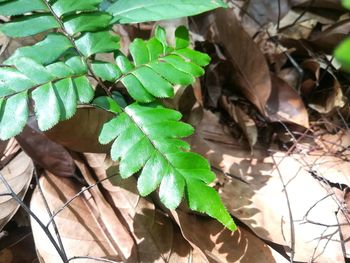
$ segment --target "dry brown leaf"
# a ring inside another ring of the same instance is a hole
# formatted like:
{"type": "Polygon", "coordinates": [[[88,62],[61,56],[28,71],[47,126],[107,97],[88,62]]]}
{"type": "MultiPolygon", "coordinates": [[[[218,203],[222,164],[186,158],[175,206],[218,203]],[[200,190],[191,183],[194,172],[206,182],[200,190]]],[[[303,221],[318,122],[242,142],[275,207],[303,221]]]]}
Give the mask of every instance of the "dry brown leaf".
{"type": "Polygon", "coordinates": [[[1,156],[0,159],[0,163],[1,167],[5,166],[9,161],[11,161],[18,152],[20,149],[20,147],[17,142],[13,137],[12,139],[5,141],[0,141],[0,152],[1,156]]]}
{"type": "Polygon", "coordinates": [[[267,108],[268,116],[271,121],[279,121],[292,123],[297,124],[306,128],[310,127],[309,126],[309,120],[308,113],[301,98],[297,92],[284,81],[275,75],[271,73],[272,85],[272,92],[267,104],[267,108]]]}
{"type": "Polygon", "coordinates": [[[171,211],[172,215],[177,223],[178,223],[185,238],[205,256],[208,262],[252,263],[254,262],[265,263],[285,263],[289,262],[261,240],[242,227],[236,231],[232,232],[224,228],[221,224],[214,220],[198,216],[188,214],[181,211],[171,211]]]}
{"type": "Polygon", "coordinates": [[[136,179],[132,177],[124,180],[117,175],[118,168],[115,163],[108,160],[104,154],[85,154],[86,159],[98,178],[102,180],[108,176],[116,175],[109,180],[103,181],[101,184],[110,197],[109,202],[114,208],[118,210],[126,223],[130,232],[137,243],[137,250],[140,262],[164,262],[175,263],[188,262],[193,249],[182,237],[174,226],[170,218],[169,218],[159,210],[155,208],[154,204],[148,200],[139,196],[137,192],[136,179]]]}
{"type": "Polygon", "coordinates": [[[67,150],[63,146],[56,143],[50,140],[40,131],[34,118],[30,118],[27,124],[24,129],[20,135],[16,136],[16,138],[22,148],[30,157],[42,167],[57,176],[69,177],[74,175],[75,171],[75,165],[73,160],[71,156],[67,150]]]}
{"type": "Polygon", "coordinates": [[[104,110],[96,108],[90,107],[83,107],[78,109],[76,114],[70,119],[66,121],[61,122],[50,130],[46,131],[45,134],[47,136],[52,140],[72,150],[80,152],[94,152],[101,153],[108,152],[110,148],[110,145],[101,145],[98,141],[98,136],[104,124],[113,117],[113,115],[104,110]]]}
{"type": "Polygon", "coordinates": [[[340,10],[344,10],[344,8],[341,4],[341,1],[337,0],[291,0],[292,7],[293,6],[304,6],[302,7],[310,6],[310,4],[312,8],[327,8],[340,10]]]}
{"type": "Polygon", "coordinates": [[[214,167],[221,168],[222,171],[232,175],[232,179],[225,183],[220,194],[226,206],[232,214],[248,226],[261,238],[272,241],[290,248],[291,242],[290,216],[283,186],[280,176],[283,178],[289,198],[293,219],[295,242],[295,261],[311,262],[344,262],[338,232],[337,221],[335,213],[338,209],[338,203],[332,198],[327,187],[311,175],[309,166],[299,162],[300,155],[287,156],[281,152],[277,152],[271,157],[265,155],[263,150],[255,149],[253,157],[231,137],[226,135],[214,115],[207,113],[202,123],[197,129],[197,135],[193,139],[193,145],[197,152],[204,154],[209,158],[214,167]],[[336,225],[332,227],[327,227],[321,224],[336,225]],[[275,163],[279,164],[277,170],[275,163]]]}
{"type": "MultiPolygon", "coordinates": [[[[56,223],[68,258],[76,256],[87,256],[115,260],[119,262],[121,259],[105,231],[102,227],[98,219],[94,215],[89,203],[93,203],[93,199],[87,195],[81,195],[76,198],[64,209],[55,217],[56,223]]],[[[76,195],[81,190],[77,184],[70,179],[55,176],[49,173],[40,178],[40,184],[49,206],[52,211],[58,211],[65,203],[76,195]]],[[[46,263],[61,261],[58,254],[46,235],[37,223],[32,218],[32,229],[36,247],[38,252],[38,256],[46,263]]],[[[37,188],[35,189],[31,201],[31,209],[45,225],[49,222],[50,217],[45,208],[44,203],[37,188]]],[[[54,230],[50,227],[50,231],[54,235],[54,230]]],[[[95,262],[92,260],[87,260],[84,262],[95,262]]]]}
{"type": "Polygon", "coordinates": [[[310,58],[309,60],[305,60],[302,64],[303,69],[306,71],[306,77],[302,85],[302,94],[306,97],[308,102],[308,106],[313,109],[320,113],[326,114],[338,107],[342,108],[345,104],[345,101],[341,87],[341,86],[335,75],[329,70],[327,70],[328,66],[310,58]],[[309,78],[311,74],[311,79],[309,78]]]}
{"type": "Polygon", "coordinates": [[[210,33],[209,39],[214,42],[222,44],[228,55],[227,59],[232,62],[235,70],[232,73],[233,80],[235,85],[246,97],[250,101],[256,106],[263,115],[265,114],[265,106],[270,95],[271,91],[271,82],[269,70],[265,57],[257,45],[247,33],[242,28],[237,20],[235,15],[231,9],[218,9],[217,10],[202,18],[203,20],[199,22],[202,31],[210,33]]]}
{"type": "Polygon", "coordinates": [[[231,102],[229,100],[226,96],[222,96],[221,103],[226,111],[233,119],[239,126],[243,132],[248,142],[251,149],[252,151],[254,146],[257,142],[258,136],[258,130],[256,126],[255,121],[242,109],[237,105],[235,105],[231,102]]]}
{"type": "MultiPolygon", "coordinates": [[[[32,161],[23,151],[13,159],[1,170],[1,174],[5,179],[11,187],[14,192],[19,196],[19,198],[23,199],[28,189],[33,174],[34,166],[32,161]]],[[[5,225],[6,225],[16,212],[20,205],[10,196],[0,196],[0,232],[5,225]]],[[[6,188],[3,182],[0,181],[0,194],[9,193],[6,188]]]]}

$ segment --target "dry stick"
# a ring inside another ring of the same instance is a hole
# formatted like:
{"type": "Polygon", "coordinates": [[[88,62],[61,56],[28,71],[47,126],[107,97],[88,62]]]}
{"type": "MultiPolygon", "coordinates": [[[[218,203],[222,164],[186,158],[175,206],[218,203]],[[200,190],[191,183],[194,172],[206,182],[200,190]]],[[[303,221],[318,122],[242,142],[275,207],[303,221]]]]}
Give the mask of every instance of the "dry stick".
{"type": "Polygon", "coordinates": [[[337,215],[339,212],[339,211],[335,213],[335,216],[339,226],[339,234],[341,242],[341,246],[344,258],[346,258],[346,253],[345,242],[343,234],[341,230],[341,226],[340,228],[341,225],[339,224],[339,220],[337,216],[337,215]]]}
{"type": "Polygon", "coordinates": [[[314,5],[315,1],[316,0],[312,0],[309,4],[303,11],[294,21],[292,24],[288,25],[281,29],[281,30],[289,28],[294,26],[306,13],[309,9],[310,8],[314,5]]]}
{"type": "Polygon", "coordinates": [[[68,260],[68,262],[75,260],[84,259],[88,259],[95,260],[103,262],[114,263],[119,263],[119,261],[115,261],[103,258],[99,258],[87,256],[75,256],[77,257],[73,257],[68,260]]]}
{"type": "MultiPolygon", "coordinates": [[[[50,218],[52,218],[52,213],[50,209],[46,198],[42,190],[41,184],[40,184],[38,175],[37,170],[38,169],[34,168],[34,174],[36,182],[38,188],[37,188],[44,203],[44,205],[48,214],[49,214],[50,218]]],[[[53,219],[52,221],[52,225],[56,236],[58,241],[58,245],[60,246],[62,252],[65,256],[67,259],[67,255],[63,245],[62,240],[56,223],[53,219]]],[[[46,227],[48,228],[48,224],[46,227]]]]}
{"type": "Polygon", "coordinates": [[[280,0],[277,0],[278,4],[278,17],[277,26],[277,30],[278,32],[280,27],[281,13],[281,5],[280,0]]]}
{"type": "Polygon", "coordinates": [[[90,185],[87,187],[85,187],[79,192],[70,199],[60,207],[57,211],[53,213],[49,221],[46,226],[47,227],[49,226],[51,222],[53,222],[55,217],[61,212],[73,201],[77,198],[83,193],[88,190],[96,186],[104,181],[109,179],[117,175],[112,175],[110,176],[105,178],[99,181],[94,184],[90,185]]]}
{"type": "Polygon", "coordinates": [[[2,174],[1,172],[0,174],[0,179],[5,186],[7,190],[15,201],[35,220],[45,233],[56,250],[63,262],[68,262],[68,260],[64,253],[63,253],[53,237],[51,233],[34,213],[27,206],[18,196],[13,190],[12,188],[2,174]]]}
{"type": "Polygon", "coordinates": [[[286,185],[285,184],[280,170],[279,167],[274,158],[273,155],[270,155],[275,165],[281,181],[286,199],[287,203],[288,210],[290,221],[291,239],[291,249],[290,262],[292,263],[294,262],[295,246],[295,232],[293,216],[288,193],[286,189],[286,185]]]}

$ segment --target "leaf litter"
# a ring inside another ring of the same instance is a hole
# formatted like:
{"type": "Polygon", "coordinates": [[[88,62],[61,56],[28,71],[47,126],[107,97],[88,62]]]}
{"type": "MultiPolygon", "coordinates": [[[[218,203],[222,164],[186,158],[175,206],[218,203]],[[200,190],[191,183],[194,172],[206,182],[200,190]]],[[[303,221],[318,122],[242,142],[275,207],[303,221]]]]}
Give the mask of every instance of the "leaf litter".
{"type": "MultiPolygon", "coordinates": [[[[41,189],[37,185],[30,201],[30,207],[44,223],[51,221],[40,193],[42,191],[53,213],[66,254],[73,257],[103,258],[117,262],[269,262],[345,262],[350,256],[349,174],[350,118],[348,100],[349,77],[335,62],[332,56],[334,48],[350,31],[348,14],[337,1],[327,0],[280,1],[276,2],[250,0],[243,4],[238,1],[230,1],[230,7],[183,21],[190,26],[194,46],[207,51],[214,60],[205,77],[193,87],[188,87],[185,92],[179,92],[175,100],[167,102],[171,107],[183,111],[188,121],[196,125],[196,134],[189,139],[194,150],[209,159],[217,177],[215,185],[231,214],[239,223],[239,230],[232,234],[215,221],[189,211],[184,203],[175,211],[170,212],[161,205],[157,192],[146,198],[138,196],[135,177],[123,181],[118,174],[118,163],[112,162],[105,153],[110,146],[102,147],[96,140],[101,124],[112,117],[104,112],[87,108],[79,109],[76,117],[61,124],[44,134],[39,134],[33,142],[26,133],[17,138],[24,151],[44,170],[39,169],[41,189]],[[61,148],[50,140],[60,143],[67,148],[61,148]],[[48,158],[48,153],[58,153],[48,158]]],[[[34,167],[29,158],[18,147],[16,141],[12,140],[1,146],[3,174],[6,179],[12,178],[13,188],[24,198],[32,177],[34,167]]],[[[35,221],[31,220],[37,255],[44,262],[57,262],[59,256],[49,244],[46,235],[35,221]]],[[[2,197],[0,227],[6,224],[17,211],[18,205],[8,198],[2,197]]],[[[118,30],[132,39],[135,32],[146,37],[152,29],[152,23],[140,27],[120,25],[118,30]]],[[[18,46],[34,40],[25,38],[21,44],[1,37],[1,61],[18,46]]],[[[0,245],[0,254],[5,251],[0,245]]]]}

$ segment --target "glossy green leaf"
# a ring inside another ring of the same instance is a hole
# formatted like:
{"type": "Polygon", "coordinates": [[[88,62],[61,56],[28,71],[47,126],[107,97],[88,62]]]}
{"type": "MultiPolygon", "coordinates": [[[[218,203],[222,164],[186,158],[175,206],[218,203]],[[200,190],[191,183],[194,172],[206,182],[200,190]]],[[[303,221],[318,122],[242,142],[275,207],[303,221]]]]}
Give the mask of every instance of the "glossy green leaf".
{"type": "Polygon", "coordinates": [[[58,99],[55,92],[54,88],[51,82],[38,88],[32,92],[32,98],[34,101],[35,105],[34,109],[37,117],[38,123],[40,130],[45,131],[51,128],[59,122],[60,118],[60,109],[58,99]]]}
{"type": "Polygon", "coordinates": [[[94,100],[92,104],[96,106],[111,112],[117,114],[122,112],[122,110],[118,103],[113,99],[109,97],[106,97],[102,96],[104,97],[99,97],[94,100]]]}
{"type": "Polygon", "coordinates": [[[101,53],[110,52],[118,50],[120,46],[119,43],[119,37],[115,35],[113,35],[108,31],[104,31],[100,32],[97,32],[93,33],[89,32],[84,34],[78,39],[77,39],[75,43],[79,50],[84,56],[88,57],[92,55],[97,53],[101,53]]]}
{"type": "Polygon", "coordinates": [[[22,47],[16,50],[14,54],[8,59],[5,62],[6,65],[13,65],[16,60],[21,57],[27,57],[32,59],[36,61],[41,64],[46,65],[51,63],[55,61],[67,50],[72,47],[71,43],[63,34],[50,33],[44,40],[39,42],[32,46],[22,47]]]}
{"type": "Polygon", "coordinates": [[[189,203],[192,209],[205,213],[217,219],[230,229],[236,228],[233,221],[221,202],[219,196],[216,191],[207,185],[215,180],[215,175],[210,169],[208,161],[201,156],[187,151],[189,147],[187,143],[178,139],[191,135],[194,130],[190,125],[180,122],[181,114],[174,110],[166,109],[157,103],[147,104],[134,103],[125,108],[123,113],[117,113],[117,117],[111,120],[104,125],[99,138],[100,143],[108,143],[114,140],[111,151],[111,157],[115,160],[120,160],[120,173],[123,178],[127,178],[137,172],[141,171],[138,183],[138,189],[143,196],[149,194],[159,186],[159,194],[162,202],[168,209],[175,209],[182,201],[185,191],[189,203]],[[193,189],[194,185],[199,185],[199,190],[193,189]]]}
{"type": "Polygon", "coordinates": [[[86,12],[88,13],[83,13],[75,15],[68,16],[64,21],[64,26],[69,35],[74,35],[80,32],[82,32],[102,30],[109,26],[109,24],[112,18],[110,14],[102,12],[86,12]]]}
{"type": "Polygon", "coordinates": [[[76,113],[77,103],[77,96],[72,79],[71,78],[67,78],[59,81],[55,82],[54,87],[54,91],[55,91],[59,106],[60,112],[60,120],[65,120],[69,119],[76,113]]]}
{"type": "Polygon", "coordinates": [[[17,94],[6,99],[0,99],[1,104],[0,117],[0,140],[6,140],[10,138],[19,134],[23,129],[27,121],[29,113],[28,104],[27,92],[22,92],[17,94]]]}
{"type": "Polygon", "coordinates": [[[102,80],[106,80],[112,82],[118,79],[122,74],[119,68],[119,67],[114,64],[106,62],[104,62],[96,61],[91,64],[94,74],[101,78],[102,80]]]}
{"type": "Polygon", "coordinates": [[[60,17],[65,14],[73,12],[82,11],[87,11],[96,10],[98,5],[103,1],[101,0],[85,0],[81,1],[77,0],[57,0],[52,6],[52,8],[56,15],[60,17]]]}
{"type": "Polygon", "coordinates": [[[93,99],[94,95],[94,90],[86,76],[83,76],[73,79],[73,83],[76,91],[78,101],[81,103],[88,103],[93,99]]]}
{"type": "Polygon", "coordinates": [[[24,37],[38,34],[45,31],[50,29],[59,28],[60,26],[53,16],[46,14],[37,14],[33,15],[27,16],[17,19],[16,19],[11,22],[6,23],[0,26],[0,31],[6,35],[10,37],[24,37]]]}
{"type": "Polygon", "coordinates": [[[50,81],[54,79],[54,76],[50,74],[48,70],[43,66],[32,59],[24,57],[23,57],[16,59],[15,64],[16,68],[30,79],[36,84],[42,84],[50,81]]]}
{"type": "Polygon", "coordinates": [[[214,189],[209,187],[200,180],[194,179],[187,177],[186,182],[187,192],[187,196],[189,207],[193,210],[208,214],[210,216],[216,219],[232,231],[236,230],[236,226],[233,221],[231,217],[222,203],[218,194],[214,189]]]}
{"type": "Polygon", "coordinates": [[[34,86],[36,84],[35,83],[20,72],[17,69],[8,67],[0,67],[0,97],[2,97],[14,94],[28,89],[34,86]]]}
{"type": "Polygon", "coordinates": [[[45,3],[41,0],[10,0],[12,1],[8,1],[2,2],[0,4],[0,15],[7,16],[11,16],[23,14],[34,11],[48,11],[48,9],[45,3]]]}
{"type": "Polygon", "coordinates": [[[190,16],[194,15],[220,7],[226,7],[226,4],[220,0],[203,0],[199,1],[191,0],[146,0],[148,1],[140,0],[118,0],[106,10],[114,16],[113,21],[123,24],[128,23],[139,23],[149,21],[153,21],[178,18],[179,17],[190,16]]]}
{"type": "Polygon", "coordinates": [[[187,48],[189,45],[190,44],[189,33],[186,27],[185,26],[181,26],[177,28],[175,32],[175,45],[176,49],[180,49],[187,48]]]}
{"type": "Polygon", "coordinates": [[[136,67],[137,66],[142,65],[148,63],[150,60],[148,49],[146,43],[141,39],[136,39],[130,44],[129,49],[134,61],[136,67]]]}

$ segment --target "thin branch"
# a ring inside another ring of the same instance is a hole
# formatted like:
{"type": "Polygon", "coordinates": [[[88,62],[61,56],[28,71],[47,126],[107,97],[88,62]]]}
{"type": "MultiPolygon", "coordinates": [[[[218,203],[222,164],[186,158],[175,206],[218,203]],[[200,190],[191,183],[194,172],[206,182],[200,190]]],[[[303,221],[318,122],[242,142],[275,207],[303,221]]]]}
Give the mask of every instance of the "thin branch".
{"type": "Polygon", "coordinates": [[[64,253],[63,254],[60,248],[57,244],[51,233],[34,213],[27,206],[19,197],[13,190],[12,188],[2,174],[1,172],[0,174],[0,179],[6,188],[9,193],[10,193],[12,197],[25,211],[26,212],[35,220],[45,233],[56,250],[63,262],[67,262],[68,260],[64,253]]]}
{"type": "Polygon", "coordinates": [[[275,165],[281,181],[284,191],[285,196],[286,198],[289,215],[290,222],[291,240],[291,249],[290,262],[292,263],[294,262],[295,246],[295,231],[293,218],[292,211],[291,207],[288,193],[286,189],[286,185],[285,184],[280,170],[279,167],[274,158],[272,155],[270,155],[275,165]]]}
{"type": "Polygon", "coordinates": [[[117,175],[112,175],[110,176],[105,178],[97,182],[96,183],[83,188],[83,189],[76,194],[74,196],[61,206],[61,208],[57,210],[57,211],[52,214],[50,219],[46,226],[47,227],[53,222],[55,217],[61,212],[73,201],[77,198],[83,193],[88,190],[96,186],[104,181],[109,179],[117,175]]]}
{"type": "MultiPolygon", "coordinates": [[[[38,175],[36,169],[34,169],[34,174],[36,182],[38,188],[37,188],[40,194],[47,212],[49,215],[51,219],[52,217],[52,213],[50,209],[46,198],[42,190],[38,175]]],[[[56,223],[53,219],[52,221],[52,225],[58,241],[58,245],[60,246],[62,252],[65,256],[67,259],[67,257],[62,240],[56,223]]],[[[47,228],[49,227],[47,226],[46,226],[47,228]]]]}
{"type": "Polygon", "coordinates": [[[75,260],[80,260],[89,259],[102,262],[113,263],[119,263],[119,261],[115,261],[108,259],[103,258],[99,258],[87,256],[76,256],[71,258],[67,261],[69,262],[75,260]]]}

